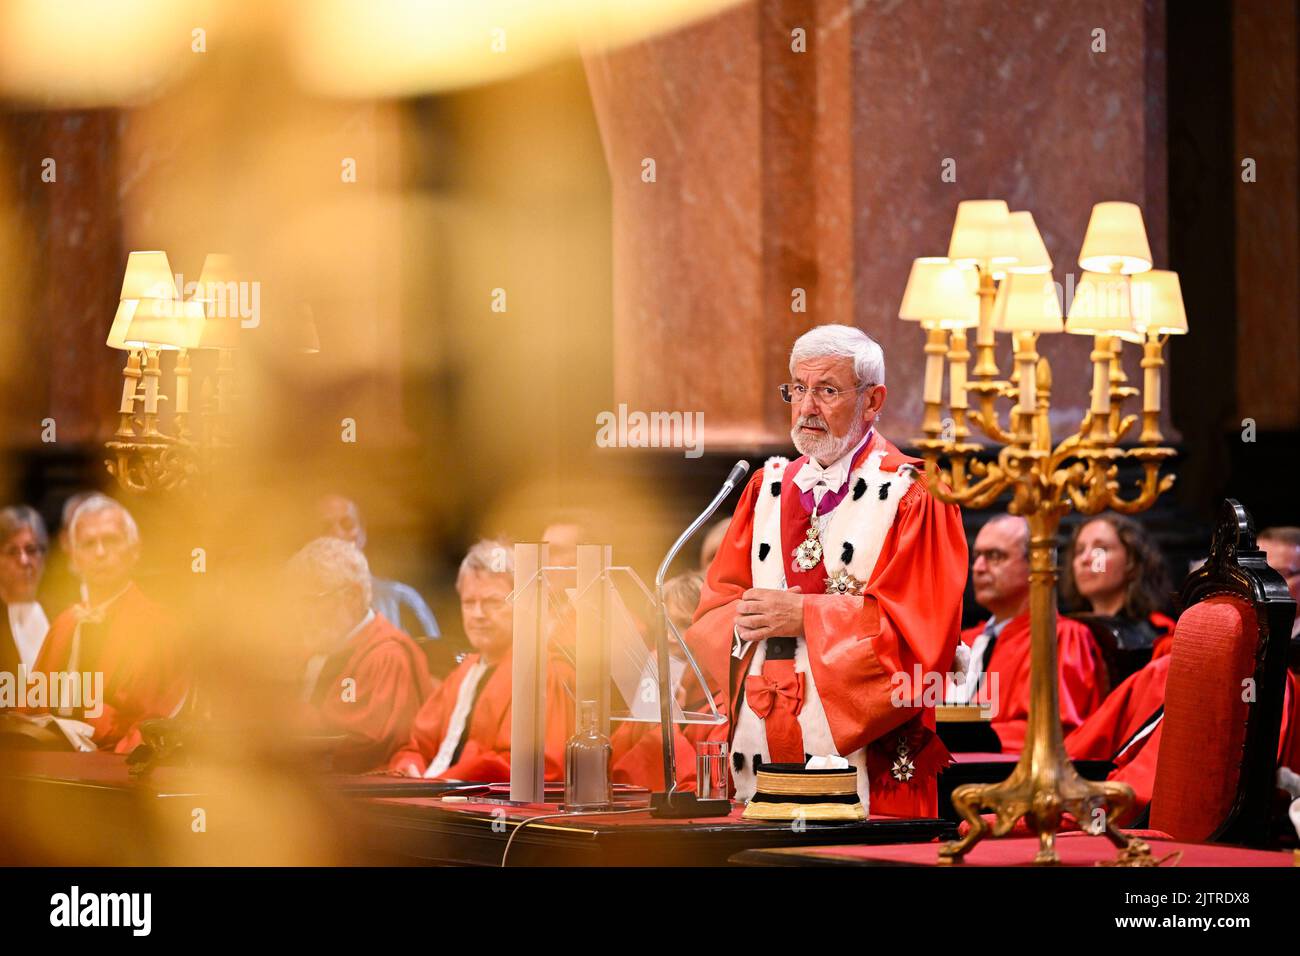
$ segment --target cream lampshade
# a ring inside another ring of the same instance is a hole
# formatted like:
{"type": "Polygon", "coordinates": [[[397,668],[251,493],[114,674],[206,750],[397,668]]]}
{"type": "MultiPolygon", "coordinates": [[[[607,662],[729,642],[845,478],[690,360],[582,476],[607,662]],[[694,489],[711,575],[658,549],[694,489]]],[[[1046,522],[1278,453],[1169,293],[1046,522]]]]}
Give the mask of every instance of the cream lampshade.
{"type": "Polygon", "coordinates": [[[1085,272],[1075,290],[1065,325],[1065,332],[1084,335],[1116,335],[1128,341],[1140,341],[1142,336],[1135,328],[1131,300],[1131,278],[1122,274],[1085,272]]]}
{"type": "Polygon", "coordinates": [[[1057,287],[1050,273],[1013,273],[1008,274],[998,289],[993,309],[993,328],[1000,332],[1034,332],[1057,333],[1062,331],[1062,310],[1057,287]]]}
{"type": "Polygon", "coordinates": [[[1149,270],[1153,262],[1141,211],[1135,203],[1108,201],[1094,205],[1078,260],[1079,267],[1092,272],[1133,274],[1149,270]]]}
{"type": "Polygon", "coordinates": [[[1004,200],[966,200],[958,204],[947,257],[959,266],[982,264],[1008,264],[1017,261],[1017,252],[1012,233],[1009,210],[1004,200]]]}
{"type": "Polygon", "coordinates": [[[1188,330],[1187,320],[1178,275],[1171,271],[1153,269],[1131,277],[1131,306],[1134,328],[1141,334],[1149,333],[1162,334],[1186,334],[1188,330]]]}
{"type": "Polygon", "coordinates": [[[1031,212],[1027,211],[1016,211],[1009,214],[1011,241],[1016,254],[1016,262],[1005,267],[1005,273],[1051,273],[1053,264],[1031,212]]]}
{"type": "Polygon", "coordinates": [[[120,300],[148,298],[171,299],[178,298],[174,276],[165,252],[159,251],[133,251],[129,255],[120,296],[120,300]]]}
{"type": "Polygon", "coordinates": [[[105,344],[112,348],[122,350],[128,350],[135,347],[126,345],[125,335],[131,321],[134,317],[138,299],[125,299],[120,301],[105,344]]]}
{"type": "Polygon", "coordinates": [[[166,350],[189,349],[197,346],[202,332],[204,316],[202,303],[154,298],[143,298],[138,301],[135,311],[123,336],[125,343],[128,347],[166,350]]]}
{"type": "Polygon", "coordinates": [[[914,260],[908,279],[899,313],[901,319],[920,322],[928,328],[956,329],[974,327],[979,321],[978,277],[973,270],[961,268],[944,257],[922,257],[914,260]]]}

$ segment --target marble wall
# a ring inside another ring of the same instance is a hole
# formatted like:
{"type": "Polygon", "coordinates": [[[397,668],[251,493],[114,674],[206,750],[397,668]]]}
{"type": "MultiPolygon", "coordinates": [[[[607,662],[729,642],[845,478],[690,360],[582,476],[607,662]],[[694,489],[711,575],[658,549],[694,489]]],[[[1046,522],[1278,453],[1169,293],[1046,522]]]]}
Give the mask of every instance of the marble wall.
{"type": "MultiPolygon", "coordinates": [[[[709,448],[786,445],[787,415],[776,394],[792,339],[814,323],[851,322],[869,331],[886,348],[891,392],[884,429],[903,441],[917,432],[920,419],[921,335],[895,317],[912,257],[945,253],[955,206],[960,199],[998,197],[1033,212],[1067,288],[1093,203],[1113,198],[1142,205],[1157,265],[1166,265],[1163,1],[1117,0],[1065,5],[1022,0],[855,2],[851,0],[756,0],[704,23],[586,61],[610,172],[614,207],[615,386],[617,399],[639,409],[704,410],[709,448]],[[796,288],[806,292],[806,312],[795,309],[796,288]],[[947,160],[956,181],[941,177],[947,160]]],[[[1089,343],[1060,336],[1042,345],[1055,371],[1057,416],[1062,429],[1076,423],[1087,402],[1089,343]]]]}

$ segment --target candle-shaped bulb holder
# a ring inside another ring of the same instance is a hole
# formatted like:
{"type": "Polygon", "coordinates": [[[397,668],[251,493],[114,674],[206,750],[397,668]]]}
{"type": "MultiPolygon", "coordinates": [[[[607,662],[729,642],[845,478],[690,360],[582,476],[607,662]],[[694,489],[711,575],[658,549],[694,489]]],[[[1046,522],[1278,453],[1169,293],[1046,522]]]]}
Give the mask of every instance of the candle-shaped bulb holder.
{"type": "Polygon", "coordinates": [[[947,352],[946,334],[942,328],[933,327],[926,330],[925,359],[925,373],[923,389],[924,413],[922,431],[929,438],[938,439],[942,431],[942,394],[944,363],[947,352]]]}
{"type": "Polygon", "coordinates": [[[123,370],[123,384],[119,411],[120,419],[119,426],[115,434],[116,438],[132,438],[136,436],[135,417],[136,404],[140,399],[139,391],[142,378],[142,364],[141,349],[131,348],[128,352],[127,362],[123,370]]]}
{"type": "Polygon", "coordinates": [[[993,308],[997,290],[991,266],[982,263],[979,270],[979,320],[976,339],[976,362],[973,372],[975,378],[985,381],[991,381],[1000,377],[995,355],[996,337],[993,325],[993,308]]]}
{"type": "Polygon", "coordinates": [[[1140,364],[1144,374],[1143,395],[1143,427],[1140,437],[1141,444],[1153,446],[1159,445],[1165,440],[1158,423],[1161,409],[1162,370],[1164,363],[1163,354],[1165,339],[1154,333],[1149,333],[1144,343],[1144,356],[1140,364]]]}

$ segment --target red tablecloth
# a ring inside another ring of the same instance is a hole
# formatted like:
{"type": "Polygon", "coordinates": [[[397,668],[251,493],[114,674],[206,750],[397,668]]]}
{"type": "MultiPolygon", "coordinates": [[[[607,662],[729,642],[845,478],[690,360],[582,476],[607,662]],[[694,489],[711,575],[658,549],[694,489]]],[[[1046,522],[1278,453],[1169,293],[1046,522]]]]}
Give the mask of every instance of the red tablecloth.
{"type": "MultiPolygon", "coordinates": [[[[1295,865],[1293,852],[1252,850],[1233,847],[1150,840],[1153,857],[1159,859],[1181,851],[1181,856],[1169,860],[1164,866],[1197,867],[1291,867],[1295,865]]],[[[858,861],[884,865],[938,865],[938,843],[913,843],[875,846],[841,846],[811,847],[798,851],[800,857],[858,861]]],[[[1001,839],[987,838],[974,847],[959,866],[1031,866],[1037,849],[1038,839],[1009,837],[1001,839]]],[[[1063,866],[1093,866],[1099,862],[1115,860],[1118,851],[1108,839],[1085,834],[1059,836],[1055,844],[1063,866]]]]}

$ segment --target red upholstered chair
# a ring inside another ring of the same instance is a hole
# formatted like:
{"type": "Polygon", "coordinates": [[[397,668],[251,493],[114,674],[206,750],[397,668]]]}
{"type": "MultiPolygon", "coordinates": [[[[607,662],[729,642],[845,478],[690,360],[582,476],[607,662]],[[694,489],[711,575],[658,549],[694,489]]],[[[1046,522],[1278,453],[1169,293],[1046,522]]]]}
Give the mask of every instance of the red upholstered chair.
{"type": "Polygon", "coordinates": [[[1183,612],[1179,617],[1173,643],[1157,767],[1150,812],[1150,826],[1183,841],[1228,842],[1254,846],[1266,845],[1271,837],[1278,741],[1281,725],[1291,624],[1296,608],[1280,575],[1269,568],[1255,544],[1252,518],[1238,502],[1227,500],[1206,564],[1188,577],[1182,593],[1183,612]]]}

